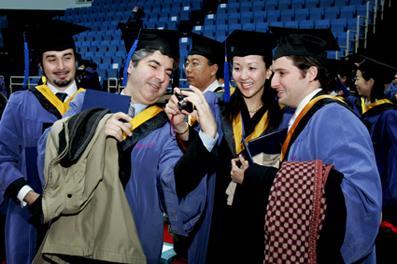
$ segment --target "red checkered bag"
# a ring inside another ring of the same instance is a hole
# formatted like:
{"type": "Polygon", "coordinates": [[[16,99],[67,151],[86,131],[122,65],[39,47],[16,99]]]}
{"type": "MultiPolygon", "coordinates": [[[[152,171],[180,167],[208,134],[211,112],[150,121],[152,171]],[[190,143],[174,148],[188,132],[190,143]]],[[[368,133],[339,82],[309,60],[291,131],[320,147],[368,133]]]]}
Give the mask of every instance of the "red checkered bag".
{"type": "Polygon", "coordinates": [[[265,254],[264,263],[268,264],[271,263],[312,264],[316,263],[316,248],[319,235],[325,215],[326,205],[324,187],[328,176],[333,166],[324,164],[319,160],[314,161],[298,162],[291,162],[287,161],[283,162],[281,167],[277,174],[271,189],[265,219],[265,254]]]}

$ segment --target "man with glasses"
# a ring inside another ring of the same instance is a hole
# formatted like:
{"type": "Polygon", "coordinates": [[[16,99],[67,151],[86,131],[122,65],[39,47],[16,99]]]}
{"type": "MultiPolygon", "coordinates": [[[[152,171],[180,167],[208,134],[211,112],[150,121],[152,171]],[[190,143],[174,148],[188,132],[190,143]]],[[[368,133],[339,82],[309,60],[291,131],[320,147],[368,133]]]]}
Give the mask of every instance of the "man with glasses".
{"type": "Polygon", "coordinates": [[[214,92],[222,89],[221,84],[218,80],[223,77],[223,59],[224,55],[222,43],[212,39],[193,33],[192,34],[192,48],[184,64],[184,68],[187,80],[188,83],[204,92],[210,91],[214,92]]]}

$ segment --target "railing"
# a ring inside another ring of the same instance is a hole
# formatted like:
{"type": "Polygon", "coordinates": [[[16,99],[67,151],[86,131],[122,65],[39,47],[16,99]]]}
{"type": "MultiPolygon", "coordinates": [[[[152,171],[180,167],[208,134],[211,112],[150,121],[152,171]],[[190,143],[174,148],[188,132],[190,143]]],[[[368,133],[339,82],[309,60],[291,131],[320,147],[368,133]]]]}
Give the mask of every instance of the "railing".
{"type": "Polygon", "coordinates": [[[346,43],[345,52],[344,56],[347,57],[349,55],[350,51],[350,47],[351,43],[350,38],[350,30],[349,28],[346,32],[346,43]]]}
{"type": "MultiPolygon", "coordinates": [[[[10,90],[10,94],[16,90],[26,89],[23,86],[23,84],[24,76],[11,76],[10,79],[9,86],[10,90]]],[[[30,76],[28,80],[27,87],[28,89],[32,88],[37,85],[38,81],[40,80],[40,76],[30,76]]]]}
{"type": "Polygon", "coordinates": [[[76,0],[76,4],[90,4],[94,1],[91,0],[76,0]]]}
{"type": "Polygon", "coordinates": [[[119,93],[123,87],[120,83],[122,83],[122,77],[119,81],[119,79],[115,77],[109,77],[107,81],[107,91],[110,92],[115,92],[119,93]]]}

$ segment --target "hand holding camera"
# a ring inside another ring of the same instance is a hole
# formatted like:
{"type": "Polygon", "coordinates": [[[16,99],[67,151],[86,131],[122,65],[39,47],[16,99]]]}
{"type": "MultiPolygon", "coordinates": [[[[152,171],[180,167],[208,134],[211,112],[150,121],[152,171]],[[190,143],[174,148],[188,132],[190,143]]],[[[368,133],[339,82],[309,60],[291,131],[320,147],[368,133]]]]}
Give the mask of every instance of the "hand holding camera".
{"type": "MultiPolygon", "coordinates": [[[[183,93],[175,93],[176,96],[178,100],[178,106],[180,111],[184,110],[189,113],[192,113],[194,109],[194,107],[192,103],[186,99],[187,97],[188,96],[181,94],[183,93]]],[[[190,89],[184,88],[186,89],[182,89],[179,91],[185,91],[194,92],[190,89]]]]}
{"type": "Polygon", "coordinates": [[[184,128],[186,128],[186,117],[188,114],[191,118],[191,120],[196,120],[200,125],[200,129],[206,134],[211,137],[215,138],[217,131],[217,126],[210,107],[205,98],[203,93],[197,88],[190,86],[190,89],[186,89],[175,88],[174,94],[170,99],[165,108],[165,111],[174,127],[179,131],[183,131],[184,128]]]}

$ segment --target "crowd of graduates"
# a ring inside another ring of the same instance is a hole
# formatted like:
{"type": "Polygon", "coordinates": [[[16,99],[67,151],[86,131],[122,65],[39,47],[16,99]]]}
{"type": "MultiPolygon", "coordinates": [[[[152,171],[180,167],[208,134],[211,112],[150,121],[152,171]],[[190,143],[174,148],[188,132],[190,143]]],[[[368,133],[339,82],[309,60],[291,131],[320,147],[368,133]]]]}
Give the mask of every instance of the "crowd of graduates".
{"type": "MultiPolygon", "coordinates": [[[[397,68],[364,54],[336,61],[327,59],[327,51],[340,49],[330,29],[298,29],[271,27],[269,33],[234,30],[223,43],[192,33],[192,46],[187,58],[179,58],[179,37],[177,31],[142,28],[136,38],[128,38],[125,86],[119,95],[97,92],[99,83],[87,77],[91,70],[78,74],[76,51],[72,36],[88,29],[65,22],[52,20],[44,24],[53,34],[44,41],[33,41],[40,33],[32,31],[32,43],[37,61],[43,72],[41,83],[32,89],[14,92],[8,97],[0,95],[0,197],[5,219],[5,263],[161,263],[165,220],[174,238],[175,261],[191,263],[393,263],[393,254],[397,247],[397,68]],[[183,60],[189,89],[174,86],[168,101],[161,100],[174,79],[179,60],[183,60]]],[[[80,70],[96,67],[86,62],[80,70]]]]}

